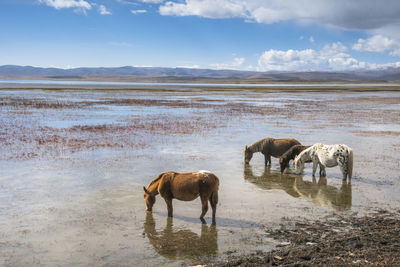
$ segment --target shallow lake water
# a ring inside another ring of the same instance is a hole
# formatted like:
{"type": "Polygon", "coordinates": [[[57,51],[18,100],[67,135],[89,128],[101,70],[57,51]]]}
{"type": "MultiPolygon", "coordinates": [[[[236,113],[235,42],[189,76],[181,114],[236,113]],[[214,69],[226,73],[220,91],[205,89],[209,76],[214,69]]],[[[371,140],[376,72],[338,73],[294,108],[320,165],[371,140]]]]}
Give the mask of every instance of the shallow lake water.
{"type": "Polygon", "coordinates": [[[376,209],[397,209],[400,203],[400,92],[317,91],[233,90],[91,90],[44,90],[34,89],[0,89],[0,265],[19,266],[43,265],[170,266],[190,265],[236,254],[270,250],[279,242],[265,237],[265,232],[278,226],[284,220],[315,220],[334,215],[364,214],[376,209]],[[343,184],[339,167],[327,168],[327,178],[312,177],[310,164],[298,175],[292,167],[280,175],[278,160],[272,157],[272,167],[265,167],[263,156],[257,152],[247,167],[243,162],[243,148],[264,137],[295,138],[303,144],[324,143],[328,144],[343,143],[353,148],[355,157],[352,185],[343,184]],[[200,199],[190,202],[174,201],[174,219],[167,218],[166,204],[159,195],[152,214],[144,211],[143,188],[160,173],[169,170],[181,172],[208,170],[216,174],[220,181],[216,226],[211,225],[210,210],[206,216],[206,226],[198,218],[201,212],[200,199]]]}

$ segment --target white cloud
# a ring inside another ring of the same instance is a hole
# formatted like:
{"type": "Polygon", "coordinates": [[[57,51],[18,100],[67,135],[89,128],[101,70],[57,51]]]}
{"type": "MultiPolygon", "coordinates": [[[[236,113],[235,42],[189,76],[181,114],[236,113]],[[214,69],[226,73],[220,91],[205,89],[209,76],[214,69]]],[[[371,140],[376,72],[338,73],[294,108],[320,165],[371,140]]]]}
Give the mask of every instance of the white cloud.
{"type": "Polygon", "coordinates": [[[55,8],[58,10],[58,9],[69,8],[75,8],[76,13],[77,12],[81,12],[85,14],[86,14],[86,11],[91,9],[93,7],[87,1],[81,0],[39,0],[39,3],[42,3],[55,8]]]}
{"type": "Polygon", "coordinates": [[[187,16],[194,15],[209,18],[219,18],[242,17],[246,17],[244,5],[239,1],[217,0],[186,0],[186,3],[180,3],[168,1],[164,5],[159,7],[160,14],[164,15],[187,16]]]}
{"type": "Polygon", "coordinates": [[[99,5],[99,13],[102,15],[110,15],[112,14],[109,10],[108,11],[104,5],[99,5]]]}
{"type": "Polygon", "coordinates": [[[185,68],[194,69],[198,69],[201,67],[198,65],[180,65],[182,66],[177,66],[177,68],[185,68]]]}
{"type": "Polygon", "coordinates": [[[131,13],[136,15],[137,14],[142,14],[147,12],[147,10],[141,9],[137,10],[131,10],[131,13]]]}
{"type": "Polygon", "coordinates": [[[400,22],[400,1],[396,0],[383,0],[379,1],[371,0],[338,0],[334,1],[330,0],[298,0],[294,1],[270,0],[178,0],[165,2],[159,9],[160,14],[164,15],[187,16],[194,15],[209,18],[232,18],[236,17],[268,24],[284,21],[292,20],[300,22],[324,24],[336,26],[349,29],[374,29],[400,22]]]}
{"type": "Polygon", "coordinates": [[[400,42],[398,42],[394,40],[384,36],[380,35],[375,35],[367,39],[359,39],[357,43],[352,46],[352,49],[359,51],[377,52],[380,53],[389,52],[390,55],[395,56],[400,56],[400,42]]]}
{"type": "Polygon", "coordinates": [[[258,61],[258,70],[261,71],[337,71],[357,69],[362,68],[366,68],[367,66],[366,62],[361,62],[353,58],[348,54],[346,53],[347,49],[344,45],[339,42],[327,45],[320,50],[309,49],[301,50],[295,50],[291,49],[286,51],[272,49],[264,52],[260,57],[258,61]]]}
{"type": "Polygon", "coordinates": [[[309,39],[310,43],[315,43],[314,37],[312,35],[309,39]]]}
{"type": "Polygon", "coordinates": [[[233,62],[229,63],[220,63],[210,64],[211,67],[217,69],[238,69],[242,66],[245,61],[245,58],[241,58],[237,57],[233,59],[233,62]]]}

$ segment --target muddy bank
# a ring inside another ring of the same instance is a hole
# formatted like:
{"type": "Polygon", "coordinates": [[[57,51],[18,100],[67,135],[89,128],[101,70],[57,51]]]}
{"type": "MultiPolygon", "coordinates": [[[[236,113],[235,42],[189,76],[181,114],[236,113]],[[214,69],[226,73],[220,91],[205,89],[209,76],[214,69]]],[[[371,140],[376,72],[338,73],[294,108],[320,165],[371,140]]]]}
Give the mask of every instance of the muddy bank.
{"type": "Polygon", "coordinates": [[[400,211],[392,212],[381,210],[376,213],[366,216],[361,217],[351,216],[350,217],[338,216],[324,220],[311,223],[305,222],[300,222],[292,223],[288,222],[281,224],[280,229],[274,230],[266,230],[265,236],[274,238],[281,241],[280,245],[273,251],[266,253],[259,252],[248,255],[236,256],[229,257],[228,261],[215,263],[213,266],[314,266],[391,266],[400,266],[400,211]]]}

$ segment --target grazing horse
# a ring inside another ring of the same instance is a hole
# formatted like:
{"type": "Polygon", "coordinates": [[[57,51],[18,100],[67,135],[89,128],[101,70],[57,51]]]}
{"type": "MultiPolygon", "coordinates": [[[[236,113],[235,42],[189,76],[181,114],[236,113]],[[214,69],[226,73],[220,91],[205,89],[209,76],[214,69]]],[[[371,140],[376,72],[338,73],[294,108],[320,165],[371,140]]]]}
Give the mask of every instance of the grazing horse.
{"type": "Polygon", "coordinates": [[[315,144],[309,148],[304,150],[295,158],[294,162],[296,169],[302,168],[305,162],[312,159],[313,165],[313,170],[312,174],[314,177],[318,164],[320,167],[320,176],[326,176],[325,167],[334,167],[339,165],[341,171],[343,176],[343,180],[346,181],[347,176],[349,180],[350,185],[351,181],[353,166],[353,150],[347,146],[343,144],[329,145],[319,144],[315,144]]]}
{"type": "Polygon", "coordinates": [[[204,216],[208,209],[208,201],[210,202],[212,209],[212,215],[213,223],[215,223],[216,208],[218,201],[218,196],[219,180],[217,176],[208,171],[202,171],[186,173],[179,173],[171,171],[159,174],[150,184],[147,188],[143,186],[146,206],[146,211],[152,211],[152,208],[156,200],[155,196],[159,194],[163,197],[167,205],[168,213],[169,218],[173,216],[173,212],[172,199],[176,199],[184,201],[191,201],[200,196],[202,205],[202,211],[200,218],[204,224],[205,223],[204,216]]]}
{"type": "Polygon", "coordinates": [[[248,164],[252,157],[254,152],[260,152],[264,155],[265,159],[265,165],[271,165],[271,156],[276,157],[280,156],[290,148],[295,145],[301,145],[301,143],[295,139],[291,138],[280,139],[268,138],[260,140],[249,146],[246,146],[244,151],[245,159],[245,163],[248,164]]]}
{"type": "MultiPolygon", "coordinates": [[[[289,149],[281,156],[279,157],[280,169],[281,173],[285,172],[284,171],[289,165],[290,160],[294,160],[297,155],[304,150],[310,147],[311,146],[295,145],[289,149]]],[[[310,162],[312,161],[307,161],[310,162]]]]}

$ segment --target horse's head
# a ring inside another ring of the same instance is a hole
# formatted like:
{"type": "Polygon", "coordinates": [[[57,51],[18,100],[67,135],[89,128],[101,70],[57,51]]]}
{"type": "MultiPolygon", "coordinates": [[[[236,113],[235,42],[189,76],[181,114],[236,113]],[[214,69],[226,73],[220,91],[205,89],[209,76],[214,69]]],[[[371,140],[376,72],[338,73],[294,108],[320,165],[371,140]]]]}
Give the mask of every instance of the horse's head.
{"type": "Polygon", "coordinates": [[[304,163],[301,156],[303,154],[300,154],[296,156],[294,160],[294,165],[296,169],[298,169],[303,168],[304,164],[304,163]]]}
{"type": "Polygon", "coordinates": [[[153,206],[156,201],[156,197],[153,195],[143,186],[144,192],[144,197],[146,206],[146,210],[151,212],[153,206]]]}
{"type": "Polygon", "coordinates": [[[248,147],[247,145],[244,150],[244,159],[246,164],[250,164],[249,163],[253,155],[253,153],[248,147]]]}
{"type": "Polygon", "coordinates": [[[287,167],[287,163],[285,161],[282,157],[279,157],[278,162],[279,160],[280,168],[281,173],[283,173],[286,167],[287,167]]]}

